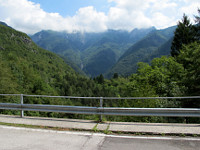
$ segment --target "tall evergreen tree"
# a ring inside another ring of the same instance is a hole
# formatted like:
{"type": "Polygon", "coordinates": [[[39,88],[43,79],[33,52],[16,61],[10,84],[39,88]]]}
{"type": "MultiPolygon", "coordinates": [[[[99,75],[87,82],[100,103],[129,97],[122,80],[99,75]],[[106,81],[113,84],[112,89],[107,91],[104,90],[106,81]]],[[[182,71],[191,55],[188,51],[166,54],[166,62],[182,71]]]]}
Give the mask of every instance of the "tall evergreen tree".
{"type": "Polygon", "coordinates": [[[195,22],[197,23],[195,27],[194,25],[195,29],[195,34],[196,32],[195,41],[196,39],[198,43],[200,40],[200,9],[198,9],[198,12],[199,16],[196,16],[195,14],[195,22]]]}
{"type": "Polygon", "coordinates": [[[196,16],[195,14],[195,22],[198,24],[200,24],[200,9],[198,9],[198,12],[199,16],[196,16]]]}
{"type": "Polygon", "coordinates": [[[180,51],[180,50],[184,44],[188,44],[194,42],[195,40],[194,41],[195,32],[194,27],[190,22],[189,18],[184,13],[182,20],[178,22],[178,24],[177,28],[174,33],[174,37],[171,48],[171,55],[174,57],[178,55],[179,55],[180,51]]]}
{"type": "MultiPolygon", "coordinates": [[[[200,44],[196,42],[195,42],[188,45],[183,46],[183,47],[180,52],[180,54],[177,58],[178,61],[182,64],[186,71],[184,82],[188,89],[186,94],[189,95],[200,95],[200,84],[199,86],[200,80],[200,44]]],[[[198,105],[200,106],[199,103],[198,105]]]]}

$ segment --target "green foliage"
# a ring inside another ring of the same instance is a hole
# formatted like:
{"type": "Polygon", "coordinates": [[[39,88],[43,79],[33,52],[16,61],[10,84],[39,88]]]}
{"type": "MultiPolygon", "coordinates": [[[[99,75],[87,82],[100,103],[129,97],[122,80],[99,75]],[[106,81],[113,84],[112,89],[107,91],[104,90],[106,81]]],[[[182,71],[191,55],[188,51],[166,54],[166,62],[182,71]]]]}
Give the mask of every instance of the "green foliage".
{"type": "Polygon", "coordinates": [[[95,78],[93,79],[99,84],[103,84],[104,82],[104,76],[101,74],[102,75],[98,76],[95,78]]]}
{"type": "Polygon", "coordinates": [[[113,78],[116,79],[119,77],[118,73],[114,73],[113,78]]]}
{"type": "Polygon", "coordinates": [[[179,96],[183,95],[184,91],[184,86],[181,85],[181,82],[180,82],[183,77],[184,73],[184,69],[182,65],[176,62],[174,58],[171,57],[167,58],[166,56],[162,56],[164,57],[152,59],[151,66],[146,63],[139,63],[138,66],[137,74],[132,76],[132,78],[133,78],[139,82],[143,83],[145,85],[150,85],[156,90],[156,94],[157,94],[160,96],[179,96]]]}
{"type": "MultiPolygon", "coordinates": [[[[199,87],[200,79],[200,67],[199,69],[200,63],[200,50],[199,39],[200,35],[199,16],[195,16],[195,22],[198,24],[194,25],[193,26],[190,22],[190,21],[186,15],[184,14],[182,21],[178,23],[178,25],[177,29],[175,33],[174,39],[172,43],[172,56],[176,56],[176,61],[181,64],[183,65],[185,72],[183,78],[180,80],[182,83],[186,88],[185,94],[189,96],[190,95],[199,95],[200,93],[200,85],[199,87]]],[[[182,102],[182,106],[185,107],[200,107],[199,102],[198,100],[186,100],[182,102]]],[[[200,11],[198,8],[198,12],[200,15],[200,11]]]]}
{"type": "MultiPolygon", "coordinates": [[[[18,93],[29,94],[62,95],[71,95],[90,96],[94,96],[93,94],[95,90],[99,91],[94,84],[93,80],[91,80],[78,74],[65,63],[63,59],[52,53],[48,51],[42,49],[35,45],[28,36],[24,34],[2,25],[0,25],[0,62],[0,93],[18,93]]],[[[31,100],[27,102],[31,102],[31,100]]]]}
{"type": "Polygon", "coordinates": [[[186,72],[184,80],[184,84],[187,85],[188,88],[187,95],[199,95],[200,93],[200,84],[199,86],[200,80],[200,44],[196,42],[188,45],[184,45],[182,49],[181,48],[180,53],[177,59],[178,62],[182,64],[183,64],[184,68],[185,68],[186,72]]]}

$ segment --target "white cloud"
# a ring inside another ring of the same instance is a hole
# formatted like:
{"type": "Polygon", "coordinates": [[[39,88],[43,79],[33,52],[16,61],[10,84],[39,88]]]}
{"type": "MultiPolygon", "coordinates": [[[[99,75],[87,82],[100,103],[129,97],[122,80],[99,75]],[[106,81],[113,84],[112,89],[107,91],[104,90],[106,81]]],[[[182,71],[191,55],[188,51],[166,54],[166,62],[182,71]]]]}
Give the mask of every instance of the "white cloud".
{"type": "Polygon", "coordinates": [[[176,7],[177,5],[175,2],[167,0],[168,1],[164,0],[166,1],[155,1],[152,5],[151,9],[158,11],[163,11],[161,10],[168,9],[169,10],[170,8],[170,10],[176,7]]]}
{"type": "Polygon", "coordinates": [[[197,9],[200,8],[200,2],[196,2],[192,3],[188,5],[181,8],[180,9],[180,13],[184,14],[182,13],[184,13],[190,16],[194,16],[192,15],[197,14],[197,9]]]}
{"type": "Polygon", "coordinates": [[[103,12],[97,12],[91,5],[90,7],[80,8],[75,15],[76,16],[71,17],[67,17],[65,18],[60,15],[57,13],[48,13],[44,11],[40,8],[40,5],[26,0],[0,0],[0,19],[8,24],[13,27],[17,29],[31,34],[45,29],[58,30],[66,30],[69,32],[71,32],[75,30],[93,32],[102,31],[107,29],[105,23],[107,18],[103,12]]]}
{"type": "Polygon", "coordinates": [[[153,0],[108,0],[108,2],[114,2],[116,3],[116,7],[123,9],[129,10],[130,11],[134,9],[135,10],[139,10],[141,11],[149,7],[149,3],[153,0]]]}
{"type": "Polygon", "coordinates": [[[109,20],[107,24],[108,28],[116,29],[120,29],[131,30],[134,28],[143,28],[147,27],[152,26],[151,21],[141,12],[143,11],[129,11],[125,9],[122,9],[114,7],[112,8],[111,8],[109,13],[108,16],[108,20],[109,20]]]}
{"type": "Polygon", "coordinates": [[[41,9],[39,4],[35,4],[29,1],[25,0],[0,0],[0,18],[11,26],[12,26],[17,29],[20,30],[24,31],[28,33],[32,33],[39,30],[44,29],[50,28],[54,28],[54,24],[58,21],[59,21],[63,19],[58,13],[47,13],[41,9]]]}
{"type": "Polygon", "coordinates": [[[111,26],[114,22],[114,27],[117,28],[121,28],[125,27],[127,29],[136,28],[134,27],[140,28],[152,26],[154,26],[157,28],[163,28],[168,27],[174,25],[176,25],[178,20],[182,18],[183,13],[185,13],[191,17],[195,14],[196,14],[198,6],[200,9],[200,1],[198,0],[145,0],[108,0],[108,2],[115,2],[116,6],[115,7],[110,9],[110,11],[109,16],[108,14],[110,20],[113,20],[110,22],[111,26]],[[115,19],[110,19],[114,16],[115,19]],[[123,21],[123,24],[119,22],[123,21]],[[114,15],[110,15],[111,14],[116,14],[114,15]]]}
{"type": "Polygon", "coordinates": [[[153,26],[160,28],[168,27],[177,23],[177,20],[180,20],[184,12],[191,17],[195,14],[197,14],[197,8],[200,8],[200,4],[199,0],[134,0],[108,0],[108,3],[112,3],[112,7],[110,7],[108,13],[106,14],[103,12],[99,12],[92,6],[85,7],[78,10],[74,16],[63,17],[58,13],[48,13],[41,9],[40,5],[29,1],[30,0],[0,0],[0,20],[4,21],[14,28],[22,31],[28,33],[34,33],[43,30],[48,29],[60,31],[61,30],[67,30],[68,32],[79,31],[98,32],[103,31],[107,29],[122,29],[131,30],[134,28],[143,28],[153,26]]]}
{"type": "Polygon", "coordinates": [[[76,30],[87,31],[94,32],[103,31],[107,29],[105,23],[107,20],[107,19],[106,15],[102,12],[97,12],[92,6],[88,6],[90,7],[80,8],[78,11],[75,16],[70,19],[74,24],[76,26],[76,30]]]}
{"type": "Polygon", "coordinates": [[[170,26],[176,25],[176,22],[174,22],[174,18],[170,18],[166,16],[161,13],[157,12],[159,13],[154,13],[152,17],[152,22],[154,22],[154,26],[156,26],[158,28],[166,28],[170,26]]]}
{"type": "Polygon", "coordinates": [[[111,2],[115,2],[116,6],[110,9],[110,11],[108,15],[110,21],[109,23],[109,27],[113,27],[116,29],[125,29],[123,28],[130,30],[134,28],[143,28],[153,26],[155,26],[159,28],[165,27],[168,25],[166,24],[171,25],[172,23],[171,24],[172,19],[169,19],[167,15],[164,14],[164,11],[167,9],[176,7],[176,3],[172,2],[169,2],[169,0],[162,1],[158,0],[109,0],[107,1],[111,2]]]}

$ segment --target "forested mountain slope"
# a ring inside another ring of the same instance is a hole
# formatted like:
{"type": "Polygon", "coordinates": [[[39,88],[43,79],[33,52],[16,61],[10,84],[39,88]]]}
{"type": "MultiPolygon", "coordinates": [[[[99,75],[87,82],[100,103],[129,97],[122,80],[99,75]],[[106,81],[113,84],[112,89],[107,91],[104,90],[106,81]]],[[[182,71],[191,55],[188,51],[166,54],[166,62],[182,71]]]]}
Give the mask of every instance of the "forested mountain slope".
{"type": "Polygon", "coordinates": [[[163,30],[159,30],[153,31],[150,33],[145,37],[143,39],[136,43],[125,52],[120,58],[116,64],[106,75],[107,77],[111,77],[114,73],[118,73],[120,75],[126,76],[131,75],[131,74],[136,72],[137,68],[137,63],[140,62],[150,62],[153,58],[162,56],[163,55],[169,55],[170,53],[170,40],[173,36],[174,31],[176,28],[176,26],[174,26],[163,30]]]}
{"type": "Polygon", "coordinates": [[[4,25],[0,25],[0,93],[19,93],[30,94],[65,95],[74,95],[91,96],[93,92],[91,90],[95,89],[94,82],[88,79],[77,74],[70,66],[66,64],[64,60],[55,54],[53,53],[38,47],[26,34],[17,31],[11,28],[4,25]]]}

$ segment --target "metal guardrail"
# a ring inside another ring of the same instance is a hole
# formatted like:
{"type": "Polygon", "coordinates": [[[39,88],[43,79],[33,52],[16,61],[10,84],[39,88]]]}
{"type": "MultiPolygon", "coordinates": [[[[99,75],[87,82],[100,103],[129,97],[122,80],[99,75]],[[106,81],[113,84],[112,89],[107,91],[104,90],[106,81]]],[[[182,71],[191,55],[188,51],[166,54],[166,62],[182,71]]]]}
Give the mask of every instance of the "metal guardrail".
{"type": "Polygon", "coordinates": [[[13,94],[0,94],[0,96],[20,96],[21,100],[21,104],[7,103],[0,103],[0,109],[19,110],[21,111],[21,117],[25,116],[24,115],[24,111],[33,111],[54,112],[68,113],[77,114],[93,114],[100,115],[100,120],[102,120],[102,115],[111,115],[132,116],[158,116],[177,117],[200,117],[200,108],[131,108],[109,107],[103,107],[103,100],[106,99],[110,100],[115,99],[115,100],[122,99],[175,99],[200,99],[200,96],[184,97],[131,97],[127,98],[125,97],[121,98],[117,97],[84,97],[62,96],[55,96],[37,95],[33,95],[13,94]],[[74,106],[49,105],[29,104],[24,104],[23,102],[23,98],[25,97],[41,97],[56,98],[60,98],[81,99],[99,99],[100,103],[99,107],[74,106]]]}

